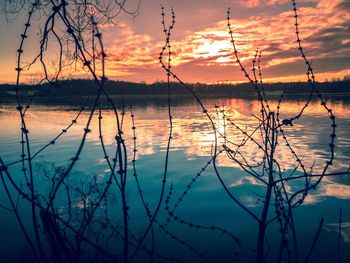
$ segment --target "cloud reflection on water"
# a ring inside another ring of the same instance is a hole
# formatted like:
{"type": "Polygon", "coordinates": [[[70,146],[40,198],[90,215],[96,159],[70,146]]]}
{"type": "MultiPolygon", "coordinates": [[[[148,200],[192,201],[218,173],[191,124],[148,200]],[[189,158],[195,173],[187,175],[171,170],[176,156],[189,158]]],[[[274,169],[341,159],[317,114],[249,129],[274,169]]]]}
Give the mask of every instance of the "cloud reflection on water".
{"type": "MultiPolygon", "coordinates": [[[[307,169],[314,165],[313,172],[318,173],[329,156],[329,145],[330,123],[328,117],[320,103],[312,102],[305,112],[302,119],[295,123],[293,127],[286,127],[285,132],[307,169]]],[[[184,165],[195,158],[210,156],[214,139],[214,135],[209,122],[196,105],[192,104],[173,106],[173,130],[172,151],[182,151],[184,156],[184,165]]],[[[168,137],[169,123],[165,107],[146,106],[134,108],[137,142],[137,159],[165,150],[168,137]]],[[[27,121],[34,150],[38,149],[52,138],[75,117],[76,112],[70,109],[64,110],[55,108],[37,107],[27,113],[27,121]]],[[[350,163],[349,150],[350,142],[349,125],[350,105],[344,102],[331,102],[331,107],[337,118],[337,138],[335,151],[336,157],[334,164],[330,171],[334,172],[347,169],[350,163]]],[[[217,102],[225,110],[225,114],[237,125],[249,133],[255,129],[258,123],[253,114],[258,116],[260,105],[258,101],[238,99],[222,99],[217,102]]],[[[18,140],[20,134],[18,117],[12,108],[2,107],[0,117],[0,121],[5,128],[0,131],[1,144],[5,145],[6,150],[11,149],[8,154],[4,150],[3,157],[8,158],[8,162],[16,159],[19,155],[20,147],[10,147],[11,143],[18,140]]],[[[307,198],[306,203],[317,203],[321,197],[330,196],[342,199],[350,198],[350,186],[326,177],[318,191],[307,198]]],[[[112,155],[115,149],[116,120],[111,110],[103,110],[103,138],[108,152],[112,155]]],[[[67,160],[75,151],[74,145],[82,135],[83,129],[89,113],[85,112],[78,121],[78,124],[72,127],[68,134],[60,139],[68,152],[62,157],[67,160]]],[[[213,106],[214,101],[208,100],[206,103],[220,133],[226,132],[227,138],[234,142],[240,142],[244,137],[240,131],[226,123],[226,128],[221,114],[217,115],[213,106]]],[[[287,173],[296,167],[292,155],[281,139],[276,154],[276,158],[287,173]]],[[[303,105],[304,101],[287,101],[282,104],[281,119],[290,117],[298,113],[303,105]]],[[[259,161],[262,157],[256,145],[250,141],[239,151],[250,162],[259,161]]],[[[125,116],[123,129],[129,155],[132,156],[133,143],[132,138],[132,124],[129,111],[125,116]]],[[[97,114],[93,120],[91,128],[92,132],[87,137],[88,142],[96,146],[100,144],[98,129],[97,114]]],[[[238,176],[233,176],[229,184],[233,187],[256,184],[257,182],[238,176]]],[[[217,162],[220,167],[228,167],[241,168],[233,162],[224,153],[218,156],[217,162]]],[[[102,151],[98,150],[98,164],[102,166],[105,162],[102,151]]],[[[258,141],[260,135],[258,131],[254,136],[258,141]]],[[[56,145],[51,147],[48,151],[55,151],[56,145]]],[[[219,138],[218,146],[223,143],[223,139],[219,138]]],[[[271,103],[270,108],[276,107],[276,103],[271,103]]],[[[162,166],[163,159],[157,164],[162,166]]]]}

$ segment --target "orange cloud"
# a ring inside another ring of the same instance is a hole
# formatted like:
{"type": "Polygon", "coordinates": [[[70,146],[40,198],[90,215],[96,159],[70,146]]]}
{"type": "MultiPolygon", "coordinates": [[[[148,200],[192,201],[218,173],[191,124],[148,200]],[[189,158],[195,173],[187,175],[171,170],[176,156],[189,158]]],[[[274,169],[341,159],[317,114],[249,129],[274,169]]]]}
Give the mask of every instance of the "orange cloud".
{"type": "MultiPolygon", "coordinates": [[[[237,46],[241,60],[248,70],[252,65],[252,59],[257,48],[262,49],[262,65],[264,78],[269,81],[282,81],[305,80],[305,74],[306,70],[297,48],[294,30],[294,19],[291,5],[288,1],[266,0],[253,0],[249,1],[241,1],[238,6],[246,5],[245,10],[255,10],[244,16],[236,10],[232,14],[232,25],[237,46]]],[[[196,9],[191,19],[203,19],[206,15],[215,22],[200,28],[196,24],[196,31],[187,18],[180,15],[186,11],[180,9],[176,11],[181,20],[177,21],[172,36],[172,61],[173,69],[187,82],[237,82],[244,81],[244,77],[235,62],[225,17],[225,8],[220,6],[223,12],[205,7],[211,3],[205,1],[201,7],[196,9]]],[[[297,1],[301,5],[299,9],[302,42],[307,54],[311,60],[319,81],[336,77],[342,77],[349,74],[350,46],[350,33],[349,29],[350,15],[349,9],[344,0],[329,1],[325,0],[316,1],[312,0],[297,1]]],[[[107,51],[107,74],[109,78],[114,79],[151,82],[165,78],[158,61],[159,53],[164,42],[159,16],[152,21],[142,21],[151,28],[139,31],[137,27],[121,20],[117,25],[108,24],[101,27],[104,32],[103,37],[107,51]],[[158,26],[158,30],[153,29],[158,26]]],[[[70,75],[84,76],[85,72],[78,68],[74,74],[72,69],[66,70],[70,75]]],[[[6,79],[11,74],[6,71],[6,79]]],[[[230,1],[223,1],[226,6],[230,1]]]]}
{"type": "MultiPolygon", "coordinates": [[[[257,15],[246,18],[232,18],[232,25],[241,59],[247,68],[251,68],[251,63],[256,47],[263,51],[262,64],[265,76],[269,81],[292,80],[305,80],[305,68],[298,52],[295,39],[293,13],[289,10],[281,12],[276,16],[257,15]]],[[[186,72],[185,77],[187,81],[213,82],[225,80],[237,81],[242,79],[242,75],[234,62],[233,52],[228,33],[227,23],[224,19],[208,27],[186,35],[181,39],[177,38],[172,42],[173,52],[172,64],[179,73],[186,72]],[[206,76],[201,78],[200,74],[206,76]]],[[[330,2],[323,0],[313,6],[305,7],[299,10],[301,25],[301,35],[303,39],[303,45],[313,61],[317,72],[321,72],[319,80],[331,79],[334,74],[344,76],[348,71],[342,58],[349,55],[350,42],[348,34],[338,40],[345,46],[341,48],[329,49],[328,45],[332,38],[334,30],[347,30],[344,22],[350,20],[350,17],[345,10],[339,10],[340,0],[330,2]],[[327,66],[337,60],[338,65],[327,66]]],[[[134,75],[136,67],[158,68],[158,54],[163,43],[160,39],[155,39],[148,35],[139,35],[134,33],[129,26],[124,25],[120,37],[114,41],[110,50],[113,55],[111,60],[112,67],[119,76],[134,75]]],[[[256,1],[247,1],[250,6],[265,4],[272,5],[277,1],[256,1]]],[[[177,31],[175,26],[174,33],[176,37],[182,33],[177,31]]]]}

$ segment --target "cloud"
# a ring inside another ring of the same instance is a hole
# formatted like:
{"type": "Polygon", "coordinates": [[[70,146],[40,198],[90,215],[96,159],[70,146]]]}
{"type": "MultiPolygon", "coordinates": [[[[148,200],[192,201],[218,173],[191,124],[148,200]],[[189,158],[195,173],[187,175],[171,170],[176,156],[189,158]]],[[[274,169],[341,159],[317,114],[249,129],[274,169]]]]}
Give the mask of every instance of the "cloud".
{"type": "MultiPolygon", "coordinates": [[[[241,1],[240,4],[248,8],[251,8],[261,6],[271,6],[280,5],[288,3],[290,3],[290,0],[248,0],[246,1],[241,1]]],[[[306,0],[302,1],[297,1],[300,2],[314,2],[316,1],[309,0],[306,0]]]]}
{"type": "MultiPolygon", "coordinates": [[[[202,6],[192,3],[195,7],[192,15],[183,9],[177,9],[177,20],[172,36],[172,62],[173,70],[187,82],[206,82],[241,81],[245,78],[236,63],[228,32],[224,9],[219,17],[220,8],[215,9],[211,1],[204,1],[202,6]],[[205,24],[201,29],[194,25],[193,21],[203,21],[207,17],[214,22],[209,25],[205,24]]],[[[234,12],[231,21],[234,37],[240,58],[247,69],[251,69],[254,55],[257,48],[262,49],[262,64],[264,78],[278,81],[305,80],[306,68],[297,48],[293,14],[289,1],[265,0],[240,1],[245,8],[262,7],[262,11],[243,17],[234,12]],[[278,13],[268,13],[272,6],[284,4],[283,8],[277,9],[278,13]]],[[[298,8],[300,27],[300,34],[303,46],[308,57],[312,62],[316,73],[320,73],[318,80],[331,79],[333,75],[341,76],[349,71],[348,62],[350,58],[350,16],[348,10],[349,4],[348,0],[321,1],[305,0],[298,2],[298,8]]],[[[125,22],[121,22],[115,27],[106,24],[107,60],[108,76],[115,79],[152,82],[158,79],[164,79],[166,75],[162,71],[158,59],[161,48],[165,43],[160,24],[158,34],[140,30],[125,22]]],[[[177,3],[186,6],[185,1],[181,1],[177,3]]],[[[229,5],[231,1],[222,1],[229,5]]]]}
{"type": "MultiPolygon", "coordinates": [[[[176,8],[176,22],[172,37],[172,62],[173,70],[187,82],[205,82],[241,81],[245,78],[236,63],[225,17],[225,7],[233,3],[231,1],[223,0],[221,5],[206,0],[200,4],[182,0],[175,3],[176,8]],[[184,6],[194,7],[189,11],[184,6]]],[[[262,49],[262,64],[264,78],[270,80],[305,80],[305,65],[298,52],[295,33],[293,13],[291,9],[290,1],[264,0],[240,1],[241,6],[247,10],[254,9],[254,12],[247,11],[244,17],[240,8],[234,10],[231,21],[234,37],[240,58],[247,69],[251,69],[254,55],[257,48],[262,49]]],[[[306,0],[298,2],[298,7],[300,27],[300,34],[303,46],[307,55],[312,62],[316,73],[320,73],[318,80],[331,79],[333,74],[340,75],[349,71],[348,65],[350,50],[350,26],[349,4],[348,0],[321,1],[306,0]]],[[[138,24],[133,25],[125,21],[119,21],[118,25],[108,24],[103,27],[107,50],[107,74],[109,78],[127,80],[152,82],[161,79],[165,79],[165,75],[160,66],[158,57],[161,48],[164,44],[164,36],[159,19],[147,15],[143,25],[138,24]]],[[[151,8],[145,7],[144,13],[151,8]]]]}
{"type": "MultiPolygon", "coordinates": [[[[267,78],[276,78],[296,76],[303,76],[306,69],[301,59],[297,49],[293,16],[292,10],[285,10],[274,16],[263,15],[237,19],[233,18],[231,22],[240,56],[247,68],[251,68],[251,61],[257,47],[263,50],[263,66],[267,78]]],[[[307,6],[299,10],[299,19],[302,42],[307,54],[318,72],[322,73],[323,79],[335,72],[345,71],[349,68],[348,64],[350,51],[350,32],[349,27],[350,17],[346,10],[340,8],[346,1],[337,0],[332,2],[321,0],[314,6],[307,6]]],[[[185,64],[194,66],[192,72],[195,77],[201,75],[195,70],[200,70],[206,77],[197,81],[207,81],[209,71],[200,66],[206,65],[212,69],[214,65],[220,66],[220,70],[226,70],[228,79],[231,72],[237,72],[236,68],[230,70],[228,66],[234,68],[232,47],[229,42],[229,37],[225,20],[214,24],[210,27],[204,29],[173,43],[173,47],[180,46],[175,55],[178,66],[185,64]]],[[[224,77],[214,69],[212,73],[213,78],[220,78],[224,77]]],[[[262,4],[262,1],[248,1],[252,4],[262,4]]],[[[268,5],[275,1],[263,1],[268,5]]]]}
{"type": "Polygon", "coordinates": [[[350,8],[350,1],[348,0],[343,0],[345,1],[340,1],[342,2],[338,3],[336,7],[341,10],[348,10],[349,12],[350,8]]]}
{"type": "Polygon", "coordinates": [[[159,54],[157,54],[154,41],[150,35],[144,34],[135,34],[135,33],[130,26],[124,23],[119,23],[113,34],[109,32],[106,40],[107,52],[107,70],[110,76],[117,78],[125,76],[133,75],[135,68],[143,67],[146,68],[154,68],[159,66],[158,58],[159,54]]]}
{"type": "MultiPolygon", "coordinates": [[[[152,82],[158,79],[165,79],[165,74],[161,70],[158,59],[161,48],[164,43],[164,35],[162,31],[159,3],[166,7],[173,6],[176,13],[176,22],[172,38],[172,63],[176,72],[183,76],[185,81],[192,82],[243,81],[244,77],[235,62],[225,19],[227,6],[231,6],[232,14],[232,25],[237,46],[241,60],[249,70],[252,65],[252,59],[257,48],[262,49],[262,65],[265,78],[271,80],[304,80],[305,68],[298,52],[296,43],[292,7],[290,0],[252,0],[242,1],[222,0],[218,1],[206,0],[198,1],[178,0],[174,1],[166,0],[157,0],[145,3],[141,2],[140,15],[131,21],[129,16],[117,18],[117,24],[106,24],[101,27],[107,51],[107,73],[110,78],[127,80],[152,82]]],[[[348,61],[350,52],[350,0],[297,0],[300,23],[300,34],[306,54],[313,62],[319,80],[330,78],[334,75],[341,76],[349,71],[348,61]]],[[[3,49],[0,64],[3,69],[0,81],[15,79],[13,70],[14,66],[13,58],[7,54],[9,49],[3,49]]],[[[12,40],[9,31],[4,31],[8,36],[0,43],[13,43],[21,32],[17,30],[12,40]]],[[[169,8],[166,8],[166,14],[169,15],[169,8]]],[[[31,54],[28,47],[26,54],[31,54]]],[[[5,28],[0,24],[0,30],[5,28]]],[[[75,74],[85,74],[83,71],[75,74]]]]}

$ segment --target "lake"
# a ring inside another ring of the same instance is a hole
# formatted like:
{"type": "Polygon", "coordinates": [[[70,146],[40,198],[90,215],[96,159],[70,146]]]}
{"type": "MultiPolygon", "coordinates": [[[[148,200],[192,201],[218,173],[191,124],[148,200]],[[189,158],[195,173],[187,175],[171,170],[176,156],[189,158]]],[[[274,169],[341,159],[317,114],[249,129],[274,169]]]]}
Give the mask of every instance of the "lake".
{"type": "MultiPolygon", "coordinates": [[[[213,166],[212,155],[215,137],[211,124],[197,103],[191,100],[174,103],[172,107],[173,127],[164,197],[154,226],[155,250],[158,254],[188,262],[223,262],[232,262],[238,249],[242,262],[254,262],[258,231],[258,223],[228,196],[218,178],[213,166]],[[168,206],[172,209],[177,202],[176,210],[169,219],[168,206]],[[233,235],[239,239],[239,249],[233,235]]],[[[129,210],[130,239],[136,244],[147,225],[147,216],[139,196],[133,168],[134,130],[136,138],[136,171],[143,195],[151,211],[156,208],[161,191],[166,157],[169,132],[169,121],[166,103],[134,103],[132,108],[134,121],[127,101],[122,128],[128,155],[126,188],[129,210]]],[[[316,189],[310,191],[301,206],[294,209],[294,221],[300,259],[306,256],[312,244],[322,217],[324,222],[309,262],[336,262],[338,255],[342,262],[350,262],[350,176],[325,176],[316,189]],[[339,231],[339,212],[342,208],[341,227],[339,231]]],[[[330,153],[331,120],[319,101],[312,101],[300,119],[295,120],[292,126],[285,126],[284,132],[307,170],[315,174],[321,173],[330,153]]],[[[104,185],[111,174],[101,145],[97,111],[94,116],[80,157],[66,181],[72,189],[73,211],[84,210],[90,203],[98,198],[100,185],[104,185]],[[80,196],[75,190],[80,187],[80,196]]],[[[260,102],[253,100],[230,98],[211,98],[202,100],[216,126],[219,135],[218,148],[227,140],[239,144],[247,138],[242,131],[260,138],[260,131],[254,132],[259,123],[260,102]],[[224,111],[218,111],[215,105],[219,106],[224,111]]],[[[33,158],[34,179],[39,199],[43,204],[51,189],[52,176],[65,170],[78,149],[89,114],[85,109],[75,122],[62,136],[33,158]]],[[[51,141],[77,117],[80,107],[65,105],[33,105],[26,113],[26,121],[29,131],[31,150],[33,155],[51,141]]],[[[216,162],[218,171],[229,192],[254,214],[260,215],[266,188],[258,179],[248,174],[226,154],[217,155],[216,162]]],[[[9,171],[15,181],[25,189],[27,184],[21,172],[22,164],[16,162],[21,159],[21,135],[19,114],[13,105],[1,105],[0,110],[0,156],[9,167],[9,171]]],[[[1,183],[0,188],[0,262],[20,262],[32,256],[21,232],[1,183]]],[[[335,160],[327,172],[334,173],[346,171],[350,164],[350,101],[338,100],[326,101],[336,117],[335,160]]],[[[116,124],[114,112],[109,107],[103,107],[101,125],[106,154],[112,159],[116,148],[116,124]]],[[[298,175],[301,171],[289,149],[280,137],[280,144],[276,150],[275,157],[284,173],[294,173],[298,175]]],[[[268,262],[276,262],[281,240],[278,223],[275,221],[268,226],[266,235],[268,255],[268,262]]],[[[101,208],[100,215],[105,214],[116,227],[122,225],[121,215],[115,212],[121,209],[120,197],[112,191],[104,201],[109,208],[101,208]]],[[[259,163],[263,157],[254,143],[247,141],[240,151],[241,159],[250,164],[259,163]]],[[[287,119],[298,114],[305,102],[297,99],[281,102],[280,119],[287,119]]],[[[10,186],[10,191],[18,204],[18,208],[27,228],[31,227],[29,206],[10,186]]],[[[55,206],[60,216],[67,217],[67,198],[63,188],[59,192],[55,206]]],[[[288,185],[287,192],[294,192],[306,182],[297,180],[288,185]]],[[[136,262],[148,262],[147,253],[141,251],[135,258],[136,262]]],[[[111,245],[110,249],[121,250],[121,242],[111,245]]],[[[274,218],[273,201],[267,218],[274,218]]],[[[278,101],[271,101],[270,109],[276,108],[278,101]]],[[[147,237],[144,243],[150,247],[151,239],[147,237]]],[[[168,262],[165,258],[157,257],[158,262],[168,262]]],[[[290,232],[288,238],[291,243],[290,232]]]]}

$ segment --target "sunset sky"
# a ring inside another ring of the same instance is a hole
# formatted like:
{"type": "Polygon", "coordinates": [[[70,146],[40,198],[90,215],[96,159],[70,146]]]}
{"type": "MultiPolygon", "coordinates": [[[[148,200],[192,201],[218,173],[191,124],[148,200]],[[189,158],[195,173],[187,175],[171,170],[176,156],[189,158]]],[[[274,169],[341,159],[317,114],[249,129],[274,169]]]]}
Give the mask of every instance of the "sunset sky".
{"type": "MultiPolygon", "coordinates": [[[[173,71],[186,82],[216,83],[221,82],[239,82],[244,80],[243,75],[233,59],[233,53],[227,28],[226,15],[227,8],[230,7],[234,35],[241,58],[246,67],[251,69],[251,61],[257,47],[262,50],[262,66],[264,78],[268,81],[290,81],[305,80],[305,66],[298,52],[295,38],[292,5],[290,0],[212,0],[142,0],[139,15],[134,18],[128,15],[119,16],[116,26],[106,25],[103,30],[103,37],[108,51],[107,74],[110,79],[150,83],[166,79],[158,60],[160,49],[163,44],[163,36],[160,12],[160,4],[165,7],[167,18],[170,18],[170,7],[174,8],[176,15],[176,22],[173,34],[173,71]]],[[[350,0],[299,0],[298,3],[303,44],[315,70],[317,80],[322,81],[336,77],[342,78],[350,73],[350,0]]],[[[3,12],[0,19],[0,83],[15,82],[16,52],[25,17],[20,15],[14,22],[7,24],[3,12]]],[[[40,44],[33,40],[26,43],[24,61],[30,61],[40,44]]],[[[135,0],[131,0],[128,4],[131,10],[136,5],[135,0]]],[[[84,77],[80,72],[73,77],[84,77]]],[[[22,81],[30,81],[29,76],[22,81]]]]}

